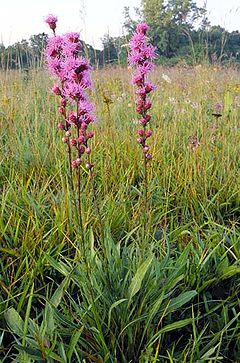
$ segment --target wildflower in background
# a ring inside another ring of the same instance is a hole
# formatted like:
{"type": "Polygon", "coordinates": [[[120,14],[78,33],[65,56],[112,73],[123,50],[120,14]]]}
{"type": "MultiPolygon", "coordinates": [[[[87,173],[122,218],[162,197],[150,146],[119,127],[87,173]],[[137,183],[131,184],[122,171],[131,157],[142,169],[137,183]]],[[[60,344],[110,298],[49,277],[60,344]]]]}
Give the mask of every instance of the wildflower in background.
{"type": "Polygon", "coordinates": [[[217,102],[214,106],[214,110],[212,114],[216,119],[217,119],[222,116],[223,107],[223,103],[219,102],[217,102]]]}
{"type": "Polygon", "coordinates": [[[177,103],[177,100],[173,97],[168,97],[168,98],[170,102],[170,103],[175,104],[177,103]]]}
{"type": "Polygon", "coordinates": [[[190,136],[188,139],[190,149],[193,151],[197,150],[200,145],[200,142],[197,136],[190,136]]]}
{"type": "Polygon", "coordinates": [[[199,106],[200,105],[196,102],[191,102],[191,104],[190,102],[191,106],[193,109],[197,109],[199,106]]]}
{"type": "Polygon", "coordinates": [[[211,140],[212,144],[215,144],[217,140],[218,136],[218,128],[219,124],[218,119],[219,121],[222,116],[222,114],[224,106],[222,102],[218,102],[213,105],[213,109],[212,116],[214,117],[215,121],[210,125],[209,129],[211,137],[211,140]]]}
{"type": "Polygon", "coordinates": [[[162,79],[168,83],[171,84],[172,82],[170,77],[166,74],[162,74],[162,79]]]}

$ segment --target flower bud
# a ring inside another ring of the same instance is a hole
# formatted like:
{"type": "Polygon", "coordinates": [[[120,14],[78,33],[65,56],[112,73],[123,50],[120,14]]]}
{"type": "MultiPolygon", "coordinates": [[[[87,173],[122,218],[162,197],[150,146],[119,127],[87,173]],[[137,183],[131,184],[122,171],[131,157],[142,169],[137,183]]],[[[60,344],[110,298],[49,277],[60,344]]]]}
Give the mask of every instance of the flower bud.
{"type": "Polygon", "coordinates": [[[138,135],[142,137],[143,137],[145,133],[144,130],[140,129],[139,131],[138,129],[138,135]]]}
{"type": "Polygon", "coordinates": [[[145,115],[144,118],[146,121],[147,122],[149,122],[151,119],[151,115],[145,115]]]}
{"type": "Polygon", "coordinates": [[[70,141],[70,145],[72,146],[76,146],[77,144],[77,140],[73,138],[71,138],[70,141]]]}
{"type": "Polygon", "coordinates": [[[151,120],[151,116],[150,115],[146,115],[141,119],[140,120],[140,124],[144,126],[145,125],[151,120]]]}
{"type": "Polygon", "coordinates": [[[71,123],[75,124],[77,120],[77,118],[74,112],[70,112],[68,116],[68,120],[70,124],[71,123]]]}
{"type": "Polygon", "coordinates": [[[150,101],[148,100],[147,100],[144,105],[144,109],[145,111],[151,108],[152,105],[150,101]]]}
{"type": "Polygon", "coordinates": [[[132,83],[138,86],[139,88],[143,83],[143,77],[140,73],[139,75],[135,75],[132,80],[132,83]]]}
{"type": "Polygon", "coordinates": [[[145,86],[145,91],[146,93],[150,93],[154,88],[154,84],[153,86],[149,81],[145,86]]]}
{"type": "Polygon", "coordinates": [[[141,97],[145,97],[147,92],[146,92],[145,88],[140,88],[137,92],[137,94],[141,96],[141,97]]]}
{"type": "Polygon", "coordinates": [[[94,136],[94,132],[92,131],[90,131],[87,135],[87,139],[89,139],[93,137],[94,136]]]}
{"type": "Polygon", "coordinates": [[[74,169],[78,168],[79,164],[77,160],[73,160],[71,164],[73,169],[74,169]]]}
{"type": "Polygon", "coordinates": [[[86,115],[85,119],[85,123],[88,124],[94,121],[94,120],[93,116],[88,114],[89,115],[86,115]]]}
{"type": "Polygon", "coordinates": [[[67,143],[68,142],[68,138],[67,137],[63,137],[62,140],[63,143],[67,143]]]}
{"type": "Polygon", "coordinates": [[[145,156],[147,160],[150,160],[148,161],[152,160],[152,155],[150,154],[146,154],[146,156],[145,156]]]}
{"type": "Polygon", "coordinates": [[[88,126],[86,126],[88,125],[84,122],[81,123],[81,128],[82,130],[86,130],[88,126]]]}
{"type": "Polygon", "coordinates": [[[66,107],[67,103],[66,99],[65,98],[61,98],[60,104],[62,107],[66,107]]]}
{"type": "Polygon", "coordinates": [[[78,150],[79,150],[79,153],[82,154],[85,152],[85,147],[82,145],[81,145],[78,150]]]}
{"type": "Polygon", "coordinates": [[[78,139],[79,144],[80,144],[84,143],[85,139],[84,135],[80,135],[78,139]]]}
{"type": "Polygon", "coordinates": [[[89,171],[90,170],[92,169],[94,165],[90,163],[86,163],[86,167],[89,171]]]}
{"type": "Polygon", "coordinates": [[[149,27],[146,23],[141,23],[137,25],[137,30],[136,28],[137,33],[139,33],[145,35],[146,35],[147,31],[148,33],[149,27]]]}
{"type": "Polygon", "coordinates": [[[59,123],[57,127],[59,128],[57,129],[64,130],[65,130],[65,125],[63,123],[59,123]]]}
{"type": "Polygon", "coordinates": [[[55,85],[54,87],[53,85],[52,91],[51,89],[52,93],[54,93],[56,95],[61,95],[61,91],[59,87],[60,86],[55,85]]]}
{"type": "Polygon", "coordinates": [[[52,29],[54,31],[56,29],[57,17],[50,14],[51,15],[49,15],[45,18],[45,22],[49,25],[50,29],[52,29]]]}
{"type": "Polygon", "coordinates": [[[144,106],[144,100],[140,99],[139,99],[136,101],[136,105],[141,107],[144,106]]]}
{"type": "Polygon", "coordinates": [[[139,123],[143,126],[147,124],[147,120],[146,122],[145,118],[141,118],[143,119],[140,119],[139,123]]]}
{"type": "Polygon", "coordinates": [[[142,106],[137,106],[136,109],[137,113],[142,114],[143,110],[142,106]]]}
{"type": "Polygon", "coordinates": [[[146,138],[147,138],[151,137],[152,133],[152,132],[153,131],[150,130],[146,131],[146,132],[145,136],[146,134],[146,138]]]}
{"type": "Polygon", "coordinates": [[[63,115],[64,115],[66,110],[65,111],[65,107],[61,106],[58,108],[58,112],[63,115]]]}

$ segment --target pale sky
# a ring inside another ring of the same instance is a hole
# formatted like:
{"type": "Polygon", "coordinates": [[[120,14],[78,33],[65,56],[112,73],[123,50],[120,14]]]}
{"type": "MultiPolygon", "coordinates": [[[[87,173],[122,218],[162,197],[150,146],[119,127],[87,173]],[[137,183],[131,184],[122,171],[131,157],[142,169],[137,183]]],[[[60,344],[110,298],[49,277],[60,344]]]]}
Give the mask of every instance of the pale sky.
{"type": "MultiPolygon", "coordinates": [[[[124,19],[123,12],[124,6],[129,6],[134,15],[133,8],[140,6],[140,0],[0,0],[0,41],[7,45],[23,39],[28,39],[30,35],[49,32],[47,25],[42,21],[46,15],[51,14],[58,16],[58,32],[62,33],[70,31],[80,31],[83,39],[97,48],[101,48],[101,38],[107,33],[113,36],[118,36],[123,34],[122,26],[124,19]]],[[[213,25],[220,25],[231,31],[234,30],[240,30],[240,0],[207,0],[208,17],[213,25]]],[[[196,0],[198,5],[203,5],[206,0],[196,0]]]]}

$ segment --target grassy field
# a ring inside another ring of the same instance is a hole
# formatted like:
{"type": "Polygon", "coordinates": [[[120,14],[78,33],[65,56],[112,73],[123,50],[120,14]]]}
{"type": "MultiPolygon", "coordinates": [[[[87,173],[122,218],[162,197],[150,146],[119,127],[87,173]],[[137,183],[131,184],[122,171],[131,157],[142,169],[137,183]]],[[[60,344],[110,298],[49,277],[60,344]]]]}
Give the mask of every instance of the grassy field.
{"type": "Polygon", "coordinates": [[[147,231],[142,228],[144,203],[143,192],[143,166],[141,151],[137,141],[137,132],[134,89],[130,83],[131,71],[124,68],[112,68],[93,71],[94,88],[91,97],[96,106],[97,122],[93,125],[95,136],[92,142],[96,197],[95,202],[88,171],[83,172],[82,199],[85,245],[83,251],[75,207],[75,198],[68,183],[68,162],[65,147],[56,126],[61,119],[57,112],[58,100],[48,92],[53,82],[44,71],[8,71],[0,73],[0,124],[1,128],[0,163],[0,199],[0,362],[171,362],[199,363],[206,362],[240,362],[240,286],[239,281],[240,259],[240,152],[240,73],[238,69],[200,66],[189,68],[183,66],[174,68],[156,68],[151,79],[158,85],[152,99],[153,105],[151,127],[153,134],[150,143],[154,159],[148,164],[149,180],[149,203],[147,231]],[[211,114],[220,112],[220,118],[211,114]]]}

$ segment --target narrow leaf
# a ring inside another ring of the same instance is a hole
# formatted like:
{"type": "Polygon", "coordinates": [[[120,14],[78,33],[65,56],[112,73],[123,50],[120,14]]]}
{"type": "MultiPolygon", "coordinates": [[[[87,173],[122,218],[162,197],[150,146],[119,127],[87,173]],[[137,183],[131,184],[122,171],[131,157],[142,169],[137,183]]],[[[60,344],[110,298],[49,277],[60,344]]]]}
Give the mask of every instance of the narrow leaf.
{"type": "Polygon", "coordinates": [[[83,331],[84,327],[83,326],[72,335],[67,354],[68,361],[71,362],[72,356],[73,353],[78,342],[83,331]]]}
{"type": "Polygon", "coordinates": [[[68,287],[69,282],[69,278],[68,276],[64,278],[64,279],[58,287],[54,293],[50,300],[50,304],[54,307],[57,308],[60,303],[62,299],[64,294],[66,291],[68,287]]]}
{"type": "Polygon", "coordinates": [[[113,309],[122,303],[123,302],[128,300],[126,299],[121,299],[112,304],[109,310],[108,319],[108,328],[110,327],[111,315],[113,309]]]}
{"type": "Polygon", "coordinates": [[[184,327],[187,325],[191,324],[193,320],[192,318],[188,318],[190,319],[186,319],[172,323],[166,326],[161,329],[154,335],[150,341],[148,347],[155,343],[159,338],[161,335],[162,334],[171,331],[183,328],[184,327]]]}
{"type": "Polygon", "coordinates": [[[11,307],[5,313],[5,318],[10,329],[13,333],[18,335],[18,336],[22,337],[23,333],[24,325],[24,323],[22,319],[18,313],[15,309],[11,307]]]}
{"type": "Polygon", "coordinates": [[[143,280],[148,269],[152,262],[153,258],[154,257],[150,257],[145,261],[143,262],[137,270],[136,273],[132,279],[131,283],[129,287],[129,303],[130,303],[134,295],[136,295],[139,290],[140,290],[142,283],[143,280]]]}
{"type": "Polygon", "coordinates": [[[180,308],[181,307],[188,302],[197,295],[197,291],[193,290],[189,291],[188,291],[181,294],[175,298],[171,299],[167,309],[167,313],[173,312],[180,308]]]}

